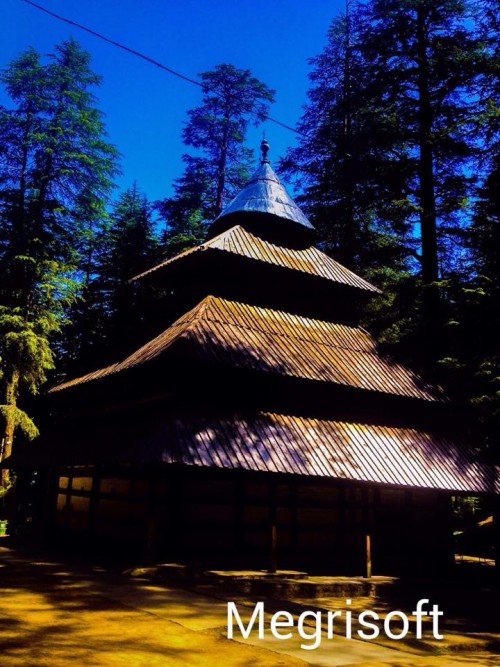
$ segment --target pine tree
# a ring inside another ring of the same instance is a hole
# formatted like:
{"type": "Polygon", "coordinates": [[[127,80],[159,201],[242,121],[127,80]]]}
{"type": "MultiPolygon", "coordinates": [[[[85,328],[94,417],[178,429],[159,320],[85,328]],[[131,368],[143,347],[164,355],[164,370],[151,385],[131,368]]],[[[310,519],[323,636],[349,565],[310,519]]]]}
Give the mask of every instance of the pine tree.
{"type": "Polygon", "coordinates": [[[495,159],[489,160],[490,171],[478,193],[470,236],[471,256],[470,273],[467,280],[460,283],[456,301],[457,343],[455,357],[448,361],[452,369],[459,377],[456,383],[461,394],[472,405],[474,422],[482,437],[485,449],[496,464],[500,463],[500,449],[498,445],[498,432],[500,425],[500,253],[500,150],[495,159]]]}
{"type": "MultiPolygon", "coordinates": [[[[347,15],[333,21],[324,53],[313,59],[312,86],[300,129],[306,136],[288,155],[282,166],[296,177],[303,190],[302,200],[320,231],[325,250],[370,278],[384,290],[385,296],[375,302],[365,321],[385,343],[398,346],[403,355],[430,371],[437,359],[448,356],[453,340],[455,285],[467,268],[467,234],[471,216],[475,182],[479,175],[478,156],[484,153],[483,133],[486,123],[481,116],[480,77],[491,82],[492,57],[485,62],[485,43],[492,53],[497,44],[495,38],[475,35],[479,8],[461,0],[372,0],[368,2],[349,2],[347,15]]],[[[480,7],[488,7],[490,19],[499,17],[492,9],[497,0],[483,0],[480,7]]],[[[490,119],[495,116],[492,92],[488,92],[490,119]]],[[[491,24],[483,31],[491,34],[491,24]]]]}
{"type": "Polygon", "coordinates": [[[147,324],[141,314],[147,306],[148,295],[141,291],[141,285],[131,284],[130,279],[155,264],[158,259],[158,242],[152,217],[152,206],[135,183],[120,194],[107,217],[103,219],[90,240],[90,256],[87,261],[85,281],[82,295],[72,312],[72,322],[68,336],[71,341],[71,349],[66,362],[66,372],[73,374],[91,370],[115,360],[142,342],[147,336],[147,324]]]}
{"type": "Polygon", "coordinates": [[[348,2],[346,14],[334,19],[328,32],[327,44],[322,53],[310,60],[313,67],[310,77],[312,85],[308,93],[308,103],[299,125],[302,135],[298,147],[290,150],[279,167],[303,191],[298,199],[314,221],[323,249],[347,266],[375,278],[372,272],[385,265],[399,271],[408,266],[408,255],[412,252],[408,226],[405,222],[409,203],[405,178],[408,156],[404,146],[397,142],[396,118],[369,107],[366,90],[369,84],[368,67],[362,49],[359,7],[348,2]]]}
{"type": "Polygon", "coordinates": [[[209,202],[211,184],[208,177],[205,160],[202,158],[183,155],[186,166],[183,176],[174,182],[174,196],[157,202],[156,208],[161,218],[166,221],[167,225],[162,235],[161,243],[165,258],[171,257],[188,248],[199,244],[204,240],[213,209],[209,202]]]}
{"type": "Polygon", "coordinates": [[[481,52],[481,46],[473,33],[469,8],[463,0],[374,0],[363,9],[363,50],[369,66],[370,86],[367,93],[370,105],[381,109],[398,119],[398,131],[394,139],[406,147],[412,160],[407,178],[415,213],[411,219],[418,231],[421,252],[419,259],[423,285],[429,285],[459,266],[463,233],[464,210],[472,185],[471,170],[477,146],[473,138],[474,117],[471,111],[481,52]]]}
{"type": "Polygon", "coordinates": [[[174,185],[174,196],[158,203],[158,208],[165,218],[167,227],[165,240],[172,239],[176,249],[184,236],[188,242],[198,241],[203,231],[203,225],[217,216],[225,205],[243,186],[248,179],[254,152],[243,145],[250,122],[257,124],[265,118],[270,104],[274,101],[274,92],[253,76],[249,70],[240,70],[229,64],[219,64],[213,70],[200,73],[203,86],[202,104],[188,112],[188,120],[183,131],[183,142],[199,151],[201,155],[184,155],[186,166],[184,174],[174,185]]]}
{"type": "Polygon", "coordinates": [[[124,350],[128,347],[132,347],[144,338],[143,325],[140,315],[141,300],[136,291],[140,287],[129,282],[131,278],[154,265],[158,257],[157,240],[151,214],[151,206],[145,195],[141,193],[135,184],[121,194],[113,207],[107,241],[108,250],[101,260],[100,273],[102,283],[108,294],[106,301],[109,309],[110,329],[110,338],[116,355],[116,348],[119,340],[124,350]]]}
{"type": "Polygon", "coordinates": [[[84,211],[106,197],[111,187],[111,179],[116,170],[116,150],[105,141],[104,127],[91,90],[100,80],[89,68],[90,58],[73,39],[57,45],[48,63],[42,64],[38,55],[31,49],[12,62],[1,78],[13,102],[13,108],[0,110],[0,132],[2,147],[0,153],[0,300],[1,400],[4,419],[3,459],[11,453],[14,436],[17,427],[29,437],[36,435],[36,428],[26,413],[17,406],[22,391],[36,392],[54,363],[51,340],[64,324],[68,306],[75,298],[78,287],[75,272],[84,211]]]}
{"type": "Polygon", "coordinates": [[[471,98],[470,112],[479,146],[475,161],[475,172],[477,179],[472,220],[465,237],[467,244],[463,271],[453,274],[445,281],[447,304],[450,314],[448,319],[447,354],[441,363],[444,368],[443,378],[449,393],[456,397],[470,413],[470,422],[474,432],[471,441],[481,443],[482,450],[498,465],[500,454],[497,435],[500,424],[500,357],[498,343],[500,339],[500,215],[500,19],[498,0],[482,0],[474,5],[475,31],[482,48],[479,54],[477,70],[474,74],[475,98],[471,98]]]}

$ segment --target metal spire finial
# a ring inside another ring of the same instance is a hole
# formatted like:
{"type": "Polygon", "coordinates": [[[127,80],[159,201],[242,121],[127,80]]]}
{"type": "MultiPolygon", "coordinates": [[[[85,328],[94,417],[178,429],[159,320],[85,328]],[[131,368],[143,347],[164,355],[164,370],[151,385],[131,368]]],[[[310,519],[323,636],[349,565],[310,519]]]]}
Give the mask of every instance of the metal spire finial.
{"type": "Polygon", "coordinates": [[[262,141],[260,146],[262,154],[261,164],[268,163],[269,163],[269,160],[267,156],[269,149],[269,144],[265,138],[265,136],[262,141]]]}

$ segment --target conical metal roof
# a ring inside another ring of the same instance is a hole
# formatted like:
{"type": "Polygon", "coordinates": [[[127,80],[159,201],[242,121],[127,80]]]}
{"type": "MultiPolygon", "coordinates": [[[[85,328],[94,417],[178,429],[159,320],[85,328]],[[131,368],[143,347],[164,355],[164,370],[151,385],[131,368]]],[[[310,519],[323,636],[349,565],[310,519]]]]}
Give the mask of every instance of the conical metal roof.
{"type": "MultiPolygon", "coordinates": [[[[294,230],[290,232],[294,235],[303,231],[308,239],[314,231],[314,227],[290,196],[272,168],[267,157],[268,144],[264,140],[261,146],[263,153],[261,164],[246,185],[214,221],[211,226],[210,237],[220,233],[239,223],[244,227],[258,220],[262,223],[264,218],[268,218],[268,223],[274,237],[278,233],[286,240],[287,230],[294,230]],[[276,225],[278,221],[286,222],[281,229],[276,225]]],[[[260,225],[261,229],[265,227],[265,223],[260,225]]]]}

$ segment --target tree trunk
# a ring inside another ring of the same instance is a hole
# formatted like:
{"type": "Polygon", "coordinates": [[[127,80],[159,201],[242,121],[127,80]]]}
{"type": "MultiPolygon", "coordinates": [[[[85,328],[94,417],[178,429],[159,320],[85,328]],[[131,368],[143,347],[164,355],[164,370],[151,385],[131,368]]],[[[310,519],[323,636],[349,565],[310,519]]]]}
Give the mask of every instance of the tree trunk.
{"type": "MultiPolygon", "coordinates": [[[[10,379],[6,385],[5,396],[5,403],[7,410],[5,417],[5,425],[2,443],[1,462],[11,455],[13,446],[14,433],[16,425],[15,412],[17,405],[17,396],[19,381],[19,372],[15,369],[11,375],[10,379]]],[[[7,469],[2,469],[1,482],[4,488],[8,487],[10,482],[10,471],[7,469]]]]}
{"type": "Polygon", "coordinates": [[[221,154],[220,159],[218,165],[217,182],[216,203],[216,208],[215,215],[218,216],[222,211],[223,197],[225,185],[226,152],[224,148],[221,154]]]}
{"type": "Polygon", "coordinates": [[[417,51],[418,73],[418,127],[419,161],[418,169],[420,202],[421,244],[421,260],[423,285],[422,302],[422,314],[424,334],[423,343],[426,357],[433,360],[440,356],[439,347],[440,336],[435,333],[442,315],[441,302],[438,286],[434,284],[439,279],[437,240],[437,229],[432,136],[433,112],[429,88],[429,65],[427,52],[428,40],[426,25],[426,10],[420,5],[417,12],[417,51]]]}
{"type": "Polygon", "coordinates": [[[344,189],[345,216],[344,247],[340,249],[343,257],[343,261],[349,268],[354,269],[357,243],[354,218],[354,192],[352,162],[352,135],[351,62],[352,57],[351,44],[351,23],[349,2],[346,0],[345,31],[345,47],[343,81],[344,114],[343,143],[342,149],[345,174],[344,189]]]}
{"type": "Polygon", "coordinates": [[[225,174],[226,170],[229,133],[228,129],[229,117],[226,117],[226,119],[217,168],[217,181],[216,204],[216,208],[215,215],[218,216],[222,211],[223,198],[225,185],[225,174]]]}
{"type": "Polygon", "coordinates": [[[433,156],[432,139],[431,135],[433,118],[429,87],[429,66],[427,54],[428,43],[425,22],[424,8],[419,7],[417,11],[417,36],[418,88],[419,92],[418,105],[419,167],[420,216],[421,226],[422,260],[422,277],[425,285],[435,282],[438,278],[437,236],[436,225],[435,195],[433,156]]]}

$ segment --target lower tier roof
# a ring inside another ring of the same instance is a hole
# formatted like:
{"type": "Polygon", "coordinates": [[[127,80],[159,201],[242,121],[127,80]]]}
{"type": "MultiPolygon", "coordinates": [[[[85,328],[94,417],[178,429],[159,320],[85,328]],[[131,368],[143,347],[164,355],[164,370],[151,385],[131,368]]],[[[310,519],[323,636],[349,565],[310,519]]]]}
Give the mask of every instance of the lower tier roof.
{"type": "Polygon", "coordinates": [[[180,318],[161,334],[122,361],[100,370],[61,384],[51,389],[52,393],[117,374],[146,363],[152,364],[155,359],[182,343],[184,354],[204,362],[324,382],[372,391],[426,400],[436,400],[437,394],[415,374],[400,364],[381,354],[373,338],[363,329],[304,317],[280,311],[243,304],[209,296],[204,299],[193,309],[180,318]]]}
{"type": "Polygon", "coordinates": [[[395,486],[478,493],[499,493],[500,485],[494,468],[481,462],[471,450],[443,436],[420,429],[338,421],[262,412],[222,414],[194,414],[172,415],[159,414],[149,419],[135,419],[130,415],[123,421],[97,425],[90,419],[77,428],[67,425],[52,436],[46,435],[45,442],[19,446],[3,465],[36,467],[43,464],[58,466],[76,465],[167,464],[288,474],[395,486]]]}
{"type": "Polygon", "coordinates": [[[494,484],[490,469],[476,459],[469,451],[454,444],[444,437],[416,429],[344,422],[266,413],[246,417],[241,415],[226,417],[175,419],[149,443],[150,449],[145,448],[144,457],[169,463],[275,472],[286,472],[300,475],[336,478],[356,481],[459,491],[492,492],[494,484]]]}

